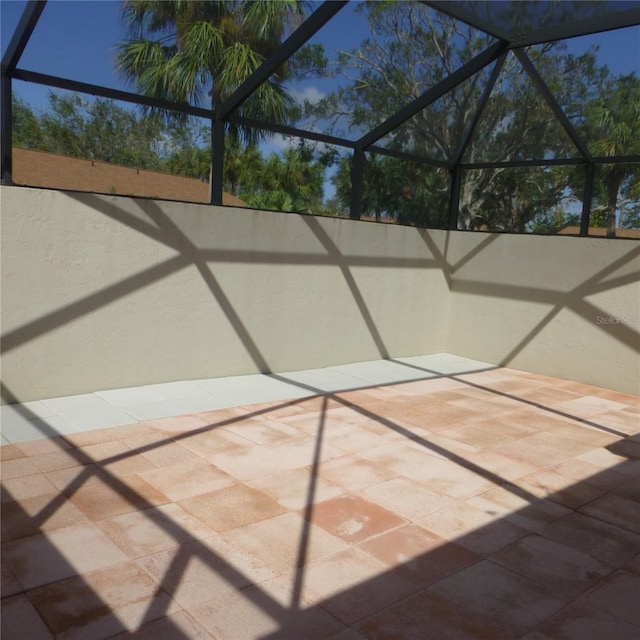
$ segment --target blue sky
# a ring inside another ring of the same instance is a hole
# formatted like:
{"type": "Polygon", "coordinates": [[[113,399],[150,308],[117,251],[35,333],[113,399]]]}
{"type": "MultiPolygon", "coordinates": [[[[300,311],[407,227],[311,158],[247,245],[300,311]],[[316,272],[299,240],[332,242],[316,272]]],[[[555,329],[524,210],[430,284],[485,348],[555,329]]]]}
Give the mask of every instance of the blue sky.
{"type": "MultiPolygon", "coordinates": [[[[49,0],[30,42],[20,62],[20,67],[27,69],[121,89],[129,88],[114,68],[113,59],[116,44],[123,34],[123,27],[120,17],[121,3],[117,0],[49,0]]],[[[570,40],[570,46],[578,53],[595,43],[600,46],[599,59],[616,73],[629,73],[634,71],[640,75],[640,27],[570,40]]],[[[365,21],[354,13],[355,2],[341,11],[318,35],[327,50],[354,47],[367,36],[368,30],[365,21]]],[[[18,21],[26,2],[19,0],[0,0],[2,51],[6,48],[13,29],[18,21]]],[[[42,104],[46,91],[36,86],[18,82],[17,90],[24,98],[37,104],[42,104]]],[[[324,92],[330,89],[330,81],[316,81],[291,86],[296,91],[324,92]]]]}
{"type": "MultiPolygon", "coordinates": [[[[124,29],[121,19],[121,3],[117,0],[49,0],[20,62],[21,68],[119,89],[131,89],[118,74],[113,64],[113,58],[116,52],[116,43],[123,37],[124,29]]],[[[366,23],[355,18],[352,7],[347,7],[340,12],[340,19],[332,23],[331,28],[324,31],[324,44],[329,47],[345,46],[346,41],[358,42],[367,35],[366,23]]],[[[19,19],[26,2],[19,0],[0,0],[2,15],[2,49],[4,53],[12,32],[19,19]]],[[[42,96],[47,92],[20,82],[17,90],[28,100],[32,99],[40,104],[44,104],[42,96]]],[[[301,85],[297,88],[302,91],[305,87],[301,85]]]]}
{"type": "MultiPolygon", "coordinates": [[[[19,64],[21,68],[119,89],[132,90],[117,73],[113,63],[117,42],[123,37],[124,29],[121,19],[121,3],[117,0],[49,0],[19,64]]],[[[574,53],[582,53],[596,43],[599,47],[599,62],[608,66],[615,74],[636,72],[640,76],[640,27],[627,29],[574,39],[566,42],[574,53]]],[[[334,50],[355,48],[368,34],[368,28],[364,19],[354,11],[357,2],[351,2],[322,30],[318,33],[314,42],[322,42],[330,57],[334,50]]],[[[3,53],[26,4],[23,0],[0,0],[2,49],[3,53]]],[[[290,91],[296,96],[320,97],[335,87],[336,79],[315,79],[289,85],[290,91]]],[[[47,87],[15,81],[15,92],[37,109],[46,106],[47,87]]],[[[285,146],[281,139],[275,138],[263,150],[269,152],[277,151],[285,146]]]]}

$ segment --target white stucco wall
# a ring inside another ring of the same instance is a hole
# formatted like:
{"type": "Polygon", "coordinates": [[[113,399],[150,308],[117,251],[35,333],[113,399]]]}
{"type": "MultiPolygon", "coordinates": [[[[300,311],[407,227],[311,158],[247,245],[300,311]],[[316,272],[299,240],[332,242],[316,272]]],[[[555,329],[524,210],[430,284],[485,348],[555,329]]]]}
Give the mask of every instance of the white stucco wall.
{"type": "Polygon", "coordinates": [[[452,281],[448,325],[447,351],[492,363],[574,380],[636,394],[640,392],[640,243],[634,241],[587,238],[493,235],[456,232],[449,256],[452,281]]]}
{"type": "Polygon", "coordinates": [[[448,287],[439,254],[443,251],[447,233],[316,217],[13,187],[0,188],[2,247],[2,381],[9,393],[22,401],[174,380],[313,368],[342,363],[445,351],[448,287]]]}
{"type": "Polygon", "coordinates": [[[22,401],[174,380],[313,368],[343,363],[447,351],[467,357],[634,393],[639,391],[640,244],[633,241],[432,231],[335,219],[3,186],[0,192],[2,247],[2,381],[9,393],[22,401]]]}

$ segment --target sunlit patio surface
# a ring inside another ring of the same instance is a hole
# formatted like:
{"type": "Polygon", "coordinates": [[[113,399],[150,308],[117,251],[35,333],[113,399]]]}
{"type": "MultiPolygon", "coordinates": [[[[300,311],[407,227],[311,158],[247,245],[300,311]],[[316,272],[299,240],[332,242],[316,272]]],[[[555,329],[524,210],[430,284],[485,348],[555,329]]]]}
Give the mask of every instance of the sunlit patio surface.
{"type": "Polygon", "coordinates": [[[637,397],[573,382],[488,365],[444,354],[269,376],[253,376],[155,385],[2,407],[2,640],[134,638],[173,639],[184,638],[318,640],[598,639],[638,640],[640,631],[640,403],[637,397]]]}

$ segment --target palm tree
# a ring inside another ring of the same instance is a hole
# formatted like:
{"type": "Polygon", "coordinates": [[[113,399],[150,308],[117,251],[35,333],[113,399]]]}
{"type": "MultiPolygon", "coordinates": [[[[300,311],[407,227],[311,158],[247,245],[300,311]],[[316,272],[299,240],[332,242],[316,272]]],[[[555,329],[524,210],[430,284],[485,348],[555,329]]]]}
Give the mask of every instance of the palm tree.
{"type": "Polygon", "coordinates": [[[274,155],[267,160],[263,176],[265,192],[288,194],[290,202],[285,210],[312,213],[321,205],[323,193],[324,168],[319,162],[313,162],[313,156],[309,149],[302,147],[287,148],[281,157],[274,155]]]}
{"type": "MultiPolygon", "coordinates": [[[[588,108],[588,122],[594,133],[594,141],[590,146],[592,153],[599,156],[612,157],[630,155],[640,155],[640,80],[635,74],[620,77],[588,108]]],[[[637,165],[621,164],[609,164],[603,171],[606,194],[606,217],[607,237],[616,237],[616,209],[621,186],[626,178],[635,175],[634,183],[631,187],[631,191],[640,195],[640,175],[637,165]]]]}
{"type": "MultiPolygon", "coordinates": [[[[123,17],[128,27],[129,37],[119,44],[116,59],[117,66],[136,86],[141,93],[149,96],[198,105],[219,105],[277,48],[288,30],[304,18],[306,4],[300,0],[123,0],[123,17]]],[[[246,116],[276,122],[285,122],[292,101],[282,85],[288,70],[284,65],[244,103],[239,112],[246,116]]],[[[258,132],[242,128],[239,132],[246,142],[260,138],[258,132]]]]}
{"type": "Polygon", "coordinates": [[[224,166],[224,189],[235,196],[239,196],[239,191],[251,178],[259,173],[263,164],[261,155],[257,145],[253,144],[243,146],[238,136],[229,136],[225,139],[224,166]]]}

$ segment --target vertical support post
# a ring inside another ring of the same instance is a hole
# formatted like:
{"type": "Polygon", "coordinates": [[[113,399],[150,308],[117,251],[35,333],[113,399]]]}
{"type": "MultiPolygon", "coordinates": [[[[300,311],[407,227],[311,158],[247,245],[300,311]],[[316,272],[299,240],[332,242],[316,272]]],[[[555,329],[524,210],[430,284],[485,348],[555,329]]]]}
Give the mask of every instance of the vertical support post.
{"type": "Polygon", "coordinates": [[[592,202],[595,167],[593,163],[586,164],[585,175],[585,185],[583,197],[583,204],[580,228],[580,236],[588,236],[589,231],[590,217],[592,202]]]}
{"type": "Polygon", "coordinates": [[[18,63],[45,6],[47,0],[29,0],[24,10],[17,26],[1,60],[0,85],[0,179],[2,185],[12,185],[12,77],[18,63]]]}
{"type": "Polygon", "coordinates": [[[13,185],[12,174],[12,83],[11,78],[3,69],[1,77],[0,94],[0,132],[1,138],[0,143],[1,163],[0,167],[1,185],[13,185]]]}
{"type": "Polygon", "coordinates": [[[362,212],[362,203],[364,183],[364,178],[365,158],[364,149],[360,147],[356,147],[354,151],[351,170],[351,188],[350,211],[350,219],[360,220],[362,212]]]}
{"type": "Polygon", "coordinates": [[[447,228],[451,230],[455,230],[458,228],[459,204],[462,172],[458,164],[451,171],[451,188],[448,223],[447,228]]]}
{"type": "Polygon", "coordinates": [[[223,120],[212,120],[211,135],[211,141],[212,155],[211,160],[210,203],[214,205],[222,205],[223,193],[224,169],[224,146],[225,124],[223,120]]]}

